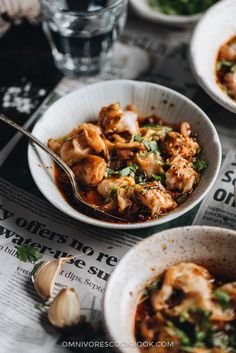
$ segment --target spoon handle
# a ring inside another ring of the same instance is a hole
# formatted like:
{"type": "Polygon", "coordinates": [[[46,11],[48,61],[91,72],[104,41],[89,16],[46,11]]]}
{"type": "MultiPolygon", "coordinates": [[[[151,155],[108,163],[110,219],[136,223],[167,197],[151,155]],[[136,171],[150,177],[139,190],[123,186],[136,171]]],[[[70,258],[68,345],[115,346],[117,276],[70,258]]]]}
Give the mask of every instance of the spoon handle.
{"type": "Polygon", "coordinates": [[[25,136],[32,142],[30,143],[34,143],[44,150],[45,152],[49,154],[56,163],[63,169],[70,179],[70,181],[72,185],[73,191],[78,194],[78,189],[77,184],[75,181],[75,177],[73,171],[68,167],[66,163],[59,158],[57,154],[56,154],[48,147],[39,140],[27,130],[20,126],[16,123],[4,115],[0,113],[0,120],[13,128],[17,130],[25,136]]]}
{"type": "Polygon", "coordinates": [[[29,139],[32,144],[36,144],[37,145],[47,153],[51,156],[52,159],[62,168],[69,178],[75,198],[80,202],[80,205],[82,205],[88,208],[93,210],[94,212],[98,212],[106,215],[113,219],[121,221],[125,220],[121,218],[108,213],[102,210],[97,209],[93,207],[84,200],[80,194],[80,192],[76,180],[75,176],[73,172],[70,168],[62,159],[43,143],[39,140],[27,130],[20,126],[16,123],[4,115],[0,113],[0,120],[21,133],[29,139]]]}

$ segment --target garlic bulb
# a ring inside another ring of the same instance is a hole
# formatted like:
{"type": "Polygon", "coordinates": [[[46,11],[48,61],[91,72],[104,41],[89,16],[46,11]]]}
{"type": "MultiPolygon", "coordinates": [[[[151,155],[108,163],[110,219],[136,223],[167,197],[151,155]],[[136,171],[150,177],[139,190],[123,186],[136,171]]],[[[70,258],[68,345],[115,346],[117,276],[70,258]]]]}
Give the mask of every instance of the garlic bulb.
{"type": "Polygon", "coordinates": [[[58,275],[60,271],[61,267],[63,261],[65,261],[65,258],[60,258],[62,259],[57,259],[49,261],[46,262],[41,265],[36,272],[34,278],[34,285],[37,292],[40,297],[46,300],[52,297],[53,293],[53,290],[56,278],[58,275]]]}
{"type": "Polygon", "coordinates": [[[59,328],[77,325],[80,320],[80,306],[79,297],[77,293],[74,288],[62,288],[50,306],[48,312],[48,318],[51,324],[59,328]]]}

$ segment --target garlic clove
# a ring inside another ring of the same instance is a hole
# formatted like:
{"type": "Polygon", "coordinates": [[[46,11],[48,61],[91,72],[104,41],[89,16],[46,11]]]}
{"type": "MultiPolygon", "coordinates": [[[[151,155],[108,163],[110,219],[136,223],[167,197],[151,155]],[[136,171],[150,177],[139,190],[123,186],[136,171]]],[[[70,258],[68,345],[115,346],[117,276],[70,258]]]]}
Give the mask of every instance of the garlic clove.
{"type": "Polygon", "coordinates": [[[71,326],[78,324],[80,320],[80,307],[79,296],[74,288],[64,288],[60,290],[60,291],[53,301],[49,308],[48,313],[48,318],[50,323],[54,326],[60,328],[71,326]]]}
{"type": "Polygon", "coordinates": [[[34,285],[37,292],[40,297],[46,300],[52,297],[53,293],[53,290],[56,278],[58,275],[60,271],[63,260],[61,259],[56,259],[45,262],[41,265],[36,272],[34,276],[34,285]]]}
{"type": "Polygon", "coordinates": [[[74,258],[78,258],[78,255],[71,255],[73,256],[63,257],[45,262],[38,268],[33,278],[33,280],[34,286],[39,296],[45,300],[47,300],[53,296],[53,290],[55,283],[55,281],[60,271],[62,264],[67,262],[74,258]]]}

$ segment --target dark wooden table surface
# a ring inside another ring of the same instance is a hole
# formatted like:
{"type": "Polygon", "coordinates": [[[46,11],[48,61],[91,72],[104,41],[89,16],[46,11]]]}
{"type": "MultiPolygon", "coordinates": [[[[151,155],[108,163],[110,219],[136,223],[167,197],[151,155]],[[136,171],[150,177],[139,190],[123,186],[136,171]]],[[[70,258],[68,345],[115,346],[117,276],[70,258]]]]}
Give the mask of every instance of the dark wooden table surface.
{"type": "MultiPolygon", "coordinates": [[[[33,26],[29,24],[25,23],[18,26],[12,26],[10,30],[0,39],[0,99],[1,111],[22,125],[26,120],[37,108],[45,97],[46,94],[50,92],[63,75],[55,68],[52,57],[50,48],[42,30],[41,25],[37,25],[33,26]],[[16,87],[24,87],[28,84],[29,89],[26,93],[26,97],[30,98],[33,106],[28,113],[22,113],[13,107],[4,107],[4,97],[9,92],[9,88],[16,87]],[[39,96],[40,90],[45,90],[45,95],[39,96]]],[[[14,133],[12,130],[4,128],[4,133],[1,133],[0,143],[0,150],[14,133]]],[[[1,132],[3,128],[1,125],[1,132]]]]}

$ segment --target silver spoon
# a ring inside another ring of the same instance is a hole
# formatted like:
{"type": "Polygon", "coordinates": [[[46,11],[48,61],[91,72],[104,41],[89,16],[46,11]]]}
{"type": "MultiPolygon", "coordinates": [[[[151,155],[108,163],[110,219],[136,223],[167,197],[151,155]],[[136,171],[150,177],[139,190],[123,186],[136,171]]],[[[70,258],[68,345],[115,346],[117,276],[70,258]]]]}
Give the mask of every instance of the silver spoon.
{"type": "Polygon", "coordinates": [[[39,140],[34,136],[27,130],[17,124],[13,121],[8,118],[4,115],[0,113],[0,121],[1,121],[7,124],[20,132],[29,139],[31,143],[34,143],[44,150],[47,154],[48,153],[51,157],[56,163],[58,165],[62,168],[67,175],[70,181],[75,199],[79,204],[88,209],[92,210],[97,213],[107,216],[112,219],[127,222],[127,220],[119,217],[117,217],[109,213],[92,206],[84,200],[80,193],[76,179],[76,178],[71,168],[48,147],[39,140]]]}

